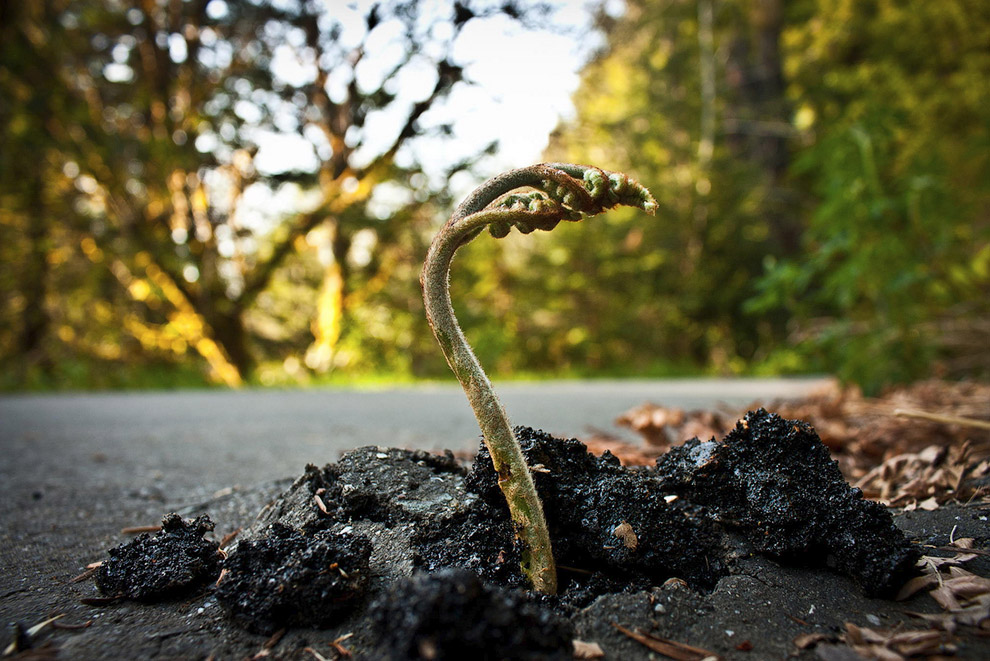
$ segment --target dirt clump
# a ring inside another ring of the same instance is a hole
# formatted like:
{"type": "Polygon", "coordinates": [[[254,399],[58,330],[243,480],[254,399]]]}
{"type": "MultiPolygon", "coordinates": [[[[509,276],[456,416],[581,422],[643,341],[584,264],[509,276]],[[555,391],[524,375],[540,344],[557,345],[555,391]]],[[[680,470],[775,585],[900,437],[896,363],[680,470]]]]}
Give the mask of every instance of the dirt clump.
{"type": "Polygon", "coordinates": [[[236,622],[252,632],[269,634],[284,626],[325,627],[350,613],[361,600],[368,582],[371,545],[368,539],[340,527],[308,533],[275,523],[258,539],[242,542],[224,563],[224,573],[217,585],[216,598],[236,622]]]}
{"type": "Polygon", "coordinates": [[[109,558],[102,563],[95,575],[95,582],[101,593],[109,597],[116,597],[145,602],[154,602],[183,596],[216,579],[221,571],[222,556],[217,542],[205,539],[203,535],[214,530],[214,523],[205,515],[188,522],[172,512],[163,518],[161,531],[154,536],[144,533],[131,541],[109,550],[109,558]]]}
{"type": "Polygon", "coordinates": [[[462,569],[441,571],[433,574],[419,573],[398,583],[370,606],[369,615],[373,628],[380,637],[382,658],[397,661],[409,659],[459,660],[469,658],[481,659],[562,660],[573,659],[573,627],[568,620],[535,602],[533,596],[520,590],[502,588],[482,581],[474,572],[462,569]]]}
{"type": "Polygon", "coordinates": [[[521,555],[512,524],[506,513],[482,500],[475,498],[457,515],[435,525],[418,529],[411,541],[415,549],[414,563],[417,569],[428,572],[433,572],[452,567],[470,570],[488,582],[524,589],[527,585],[520,571],[521,555]]]}
{"type": "MultiPolygon", "coordinates": [[[[355,644],[379,651],[367,658],[463,658],[466,650],[484,650],[485,658],[569,658],[573,625],[608,603],[640,604],[639,596],[680,587],[701,599],[771,557],[796,572],[828,568],[856,579],[867,595],[888,595],[909,578],[918,554],[894,525],[887,510],[847,484],[813,429],[805,423],[785,419],[762,410],[749,413],[723,441],[694,439],[660,457],[655,466],[625,467],[609,453],[595,457],[582,442],[523,427],[515,430],[544,506],[559,572],[560,593],[552,598],[529,595],[520,570],[520,548],[487,450],[482,446],[469,470],[447,455],[374,447],[360,448],[321,468],[312,465],[241,534],[226,559],[214,595],[231,620],[251,632],[268,634],[286,626],[372,632],[354,637],[355,644]]],[[[578,632],[608,638],[622,633],[587,628],[578,632]]],[[[652,618],[662,611],[647,607],[652,618]]]]}
{"type": "MultiPolygon", "coordinates": [[[[588,452],[584,444],[574,439],[558,439],[532,428],[518,427],[514,430],[529,465],[534,467],[534,480],[543,504],[557,561],[560,566],[564,600],[580,606],[601,594],[651,586],[676,575],[699,588],[710,588],[729,570],[720,533],[710,521],[699,514],[698,508],[685,500],[667,498],[671,493],[655,471],[623,467],[610,453],[597,457],[588,452]]],[[[509,516],[487,449],[481,447],[466,484],[505,519],[509,516]]]]}
{"type": "Polygon", "coordinates": [[[849,486],[812,427],[800,421],[787,420],[761,409],[747,414],[721,442],[693,439],[657,459],[657,472],[672,491],[707,509],[709,517],[730,529],[741,532],[754,548],[779,560],[809,566],[827,566],[853,577],[869,595],[888,596],[913,574],[919,552],[905,540],[885,506],[864,499],[861,490],[849,486]]]}

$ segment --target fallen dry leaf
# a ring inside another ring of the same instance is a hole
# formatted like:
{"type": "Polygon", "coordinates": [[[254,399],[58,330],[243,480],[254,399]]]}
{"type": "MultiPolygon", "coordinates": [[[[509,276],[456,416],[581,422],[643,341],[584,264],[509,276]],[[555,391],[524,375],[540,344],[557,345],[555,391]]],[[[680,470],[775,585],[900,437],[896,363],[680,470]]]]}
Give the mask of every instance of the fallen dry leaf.
{"type": "Polygon", "coordinates": [[[808,633],[804,634],[800,634],[792,641],[796,648],[801,650],[813,647],[819,643],[829,640],[828,636],[822,633],[808,633]]]}
{"type": "Polygon", "coordinates": [[[599,659],[605,657],[605,653],[597,642],[588,642],[576,639],[573,642],[575,659],[599,659]]]}
{"type": "Polygon", "coordinates": [[[685,423],[685,413],[683,409],[674,407],[663,407],[647,403],[623,413],[615,421],[616,425],[630,428],[641,435],[648,445],[666,447],[676,440],[675,436],[678,429],[685,423]]]}
{"type": "Polygon", "coordinates": [[[667,449],[656,446],[650,446],[639,443],[630,443],[601,431],[597,430],[581,439],[592,453],[599,456],[607,452],[617,457],[624,466],[653,466],[657,458],[667,449]]]}
{"type": "Polygon", "coordinates": [[[926,630],[874,630],[847,622],[843,641],[858,654],[866,659],[876,659],[884,661],[903,661],[908,658],[927,657],[954,653],[955,649],[946,632],[932,629],[926,630]]]}
{"type": "Polygon", "coordinates": [[[613,535],[621,540],[626,548],[634,550],[638,547],[638,538],[632,526],[627,521],[622,521],[613,531],[613,535]]]}
{"type": "Polygon", "coordinates": [[[990,579],[976,575],[958,566],[977,557],[976,551],[983,551],[972,548],[974,541],[970,538],[962,538],[953,542],[947,549],[959,549],[953,557],[923,556],[918,564],[923,574],[907,582],[899,592],[897,599],[905,599],[930,586],[929,595],[947,612],[939,614],[908,613],[913,616],[928,622],[947,632],[954,632],[959,625],[983,628],[990,626],[990,579]]]}
{"type": "Polygon", "coordinates": [[[933,574],[927,573],[913,578],[906,583],[896,595],[895,600],[899,601],[906,600],[921,590],[938,584],[938,578],[933,574]]]}

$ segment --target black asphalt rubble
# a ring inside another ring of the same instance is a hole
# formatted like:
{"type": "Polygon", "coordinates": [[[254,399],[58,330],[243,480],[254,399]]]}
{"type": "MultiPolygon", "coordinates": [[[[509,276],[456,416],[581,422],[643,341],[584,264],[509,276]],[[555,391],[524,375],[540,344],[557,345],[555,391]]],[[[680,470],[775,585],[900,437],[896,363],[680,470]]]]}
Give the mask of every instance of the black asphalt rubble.
{"type": "MultiPolygon", "coordinates": [[[[620,614],[641,598],[670,612],[682,601],[704,603],[729,584],[746,584],[747,572],[777,566],[790,576],[825,569],[847,575],[860,585],[866,597],[888,595],[910,577],[919,554],[894,524],[886,508],[866,500],[845,481],[811,427],[759,410],[748,414],[723,441],[690,441],[659,458],[655,468],[625,468],[610,453],[596,458],[578,440],[564,440],[527,428],[515,429],[543,501],[561,577],[561,594],[549,597],[526,594],[519,570],[519,551],[486,448],[482,447],[470,469],[460,466],[452,456],[374,447],[360,448],[323,467],[310,466],[290,488],[272,501],[229,549],[214,595],[232,624],[266,635],[284,627],[356,629],[367,658],[456,658],[467,650],[489,650],[488,658],[567,658],[573,635],[613,636],[588,617],[611,602],[620,614]]],[[[184,559],[210,557],[203,534],[213,526],[202,518],[188,524],[169,514],[163,533],[116,548],[99,576],[129,574],[132,585],[98,583],[105,594],[149,601],[152,595],[189,597],[217,576],[219,562],[195,580],[162,578],[163,573],[124,572],[120,563],[131,562],[136,569],[160,562],[165,548],[184,559]]]]}

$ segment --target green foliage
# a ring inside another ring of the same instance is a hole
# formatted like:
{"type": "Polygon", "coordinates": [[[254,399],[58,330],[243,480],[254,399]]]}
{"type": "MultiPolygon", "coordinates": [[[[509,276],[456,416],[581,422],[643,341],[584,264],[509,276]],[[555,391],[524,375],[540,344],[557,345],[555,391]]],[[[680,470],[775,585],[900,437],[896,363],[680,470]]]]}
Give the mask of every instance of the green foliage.
{"type": "Polygon", "coordinates": [[[990,312],[988,207],[990,200],[990,5],[970,0],[901,3],[812,0],[798,2],[676,1],[661,3],[630,1],[623,16],[603,19],[610,48],[584,71],[575,120],[561,129],[550,152],[553,157],[608,163],[637,174],[658,195],[661,222],[640,231],[621,216],[613,223],[595,226],[593,237],[562,231],[537,249],[518,274],[561,294],[559,315],[547,321],[546,342],[574,337],[562,362],[624,364],[634,372],[654,356],[685,357],[701,370],[830,371],[869,390],[930,374],[936,365],[952,375],[990,370],[985,331],[990,312]],[[621,299],[601,294],[622,289],[621,299]]]}
{"type": "Polygon", "coordinates": [[[833,366],[839,377],[873,391],[888,381],[905,381],[927,374],[934,357],[933,347],[924,336],[923,324],[935,311],[945,310],[954,297],[947,289],[943,269],[959,256],[953,225],[944,214],[953,204],[944,184],[929,174],[882,181],[877,165],[888,163],[893,147],[880,122],[871,130],[858,126],[824,140],[806,153],[795,166],[815,175],[822,200],[811,219],[805,235],[806,257],[773,264],[760,283],[762,294],[750,302],[749,311],[759,312],[779,305],[802,319],[822,319],[818,324],[805,328],[804,344],[821,366],[833,366]]]}
{"type": "Polygon", "coordinates": [[[111,361],[67,352],[55,358],[51,367],[43,369],[37,366],[21,367],[20,371],[16,370],[0,373],[0,391],[41,391],[115,390],[136,389],[146,390],[197,389],[211,387],[200,367],[194,363],[176,364],[171,360],[131,362],[111,361]]]}
{"type": "MultiPolygon", "coordinates": [[[[451,53],[460,31],[470,21],[500,15],[527,21],[530,13],[512,3],[495,6],[466,2],[429,5],[405,1],[339,8],[316,2],[170,2],[122,3],[109,0],[56,0],[47,3],[0,3],[0,237],[3,263],[0,267],[0,360],[22,377],[38,369],[58,378],[55,362],[67,354],[88,361],[156,365],[198,363],[210,380],[235,385],[252,376],[255,365],[304,356],[307,369],[320,372],[361,362],[370,352],[348,361],[358,335],[374,337],[382,332],[363,308],[360,327],[351,313],[375,295],[398,258],[416,261],[396,224],[441,196],[420,171],[418,139],[437,147],[450,143],[449,126],[426,115],[462,84],[463,72],[451,53]],[[266,161],[263,155],[276,136],[295,145],[300,157],[292,163],[266,161]],[[383,210],[378,194],[389,185],[402,191],[408,211],[383,210]],[[421,83],[414,91],[399,83],[412,75],[421,83]]],[[[464,170],[481,154],[462,149],[463,162],[438,166],[464,170]]]]}
{"type": "MultiPolygon", "coordinates": [[[[781,102],[778,97],[744,98],[743,90],[726,86],[732,67],[749,70],[756,66],[749,56],[726,62],[703,50],[697,2],[629,2],[625,15],[609,26],[609,52],[586,69],[576,100],[578,117],[558,133],[549,153],[552,157],[605,163],[634,173],[651,187],[659,202],[657,223],[635,223],[631,214],[617,213],[613,219],[582,232],[563,232],[535,251],[529,273],[551,274],[545,285],[562,297],[560,315],[544,335],[571,340],[562,350],[568,363],[604,366],[618,364],[638,373],[661,357],[723,372],[742,371],[768,337],[780,336],[780,319],[744,320],[742,308],[766,253],[778,254],[788,248],[771,225],[791,222],[777,212],[778,200],[786,194],[774,168],[739,146],[752,141],[775,154],[778,138],[747,134],[744,119],[758,116],[768,124],[777,119],[763,107],[781,102]],[[720,118],[731,115],[738,125],[729,136],[723,123],[715,136],[705,134],[702,61],[711,60],[720,93],[709,103],[720,118]]],[[[709,29],[719,49],[745,51],[750,43],[740,3],[717,3],[721,8],[709,29]]]]}
{"type": "Polygon", "coordinates": [[[768,262],[768,274],[760,281],[761,294],[750,303],[750,310],[786,309],[795,317],[799,346],[822,367],[873,392],[885,384],[927,376],[939,359],[954,373],[975,373],[986,350],[950,330],[977,326],[987,318],[990,283],[984,266],[990,247],[990,227],[986,215],[990,197],[990,53],[985,49],[990,32],[990,13],[986,4],[955,0],[939,3],[858,3],[853,21],[840,21],[853,11],[850,3],[824,0],[804,5],[814,11],[813,21],[793,24],[784,35],[793,90],[813,142],[799,152],[793,174],[808,188],[813,204],[804,234],[802,254],[792,259],[768,262]]]}
{"type": "MultiPolygon", "coordinates": [[[[434,226],[450,206],[443,180],[423,175],[417,157],[450,143],[446,99],[465,82],[452,45],[463,26],[497,15],[543,21],[536,3],[381,3],[361,17],[349,42],[332,16],[319,16],[321,3],[245,2],[155,2],[133,5],[106,0],[0,3],[0,368],[3,388],[126,384],[133,374],[200,373],[204,382],[301,383],[391,373],[439,378],[448,373],[423,320],[416,276],[434,226]],[[306,156],[276,172],[259,168],[264,133],[294,135],[306,156]],[[269,67],[275,56],[297,58],[314,76],[283,80],[269,67]],[[433,83],[407,99],[397,80],[425,65],[433,83]],[[351,85],[357,70],[390,53],[395,67],[351,85]],[[373,119],[397,117],[389,137],[373,119]],[[373,45],[389,33],[396,38],[393,51],[373,45]]],[[[636,174],[659,198],[658,220],[646,224],[622,210],[584,228],[564,224],[551,234],[466,245],[452,284],[462,323],[481,360],[500,376],[828,371],[871,389],[938,371],[952,375],[990,373],[990,4],[980,0],[666,0],[628,0],[622,13],[599,16],[606,47],[583,70],[574,116],[553,135],[547,159],[597,163],[636,174]]],[[[477,152],[451,171],[473,167],[477,152]]]]}

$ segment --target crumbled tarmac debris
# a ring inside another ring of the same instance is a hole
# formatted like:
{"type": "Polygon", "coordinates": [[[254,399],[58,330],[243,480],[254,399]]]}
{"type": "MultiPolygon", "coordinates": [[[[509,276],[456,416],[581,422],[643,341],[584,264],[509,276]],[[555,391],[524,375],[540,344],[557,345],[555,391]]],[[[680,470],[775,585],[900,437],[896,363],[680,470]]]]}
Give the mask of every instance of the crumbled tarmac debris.
{"type": "MultiPolygon", "coordinates": [[[[546,471],[534,472],[534,480],[542,501],[557,563],[567,568],[560,573],[562,596],[569,603],[581,606],[602,593],[623,590],[625,586],[639,587],[662,583],[668,577],[680,577],[701,588],[709,588],[728,571],[720,531],[688,501],[665,499],[671,492],[652,470],[624,467],[608,453],[598,458],[590,453],[584,444],[574,439],[558,439],[532,428],[518,427],[514,431],[529,465],[542,464],[546,471]],[[628,544],[614,534],[620,526],[628,538],[635,536],[636,545],[628,544]]],[[[487,448],[481,447],[466,484],[507,519],[508,515],[487,448]]]]}
{"type": "Polygon", "coordinates": [[[520,571],[521,555],[511,520],[503,512],[482,500],[475,498],[459,515],[435,525],[419,528],[412,541],[416,548],[415,567],[428,572],[434,572],[444,568],[456,568],[469,569],[487,581],[510,587],[526,588],[527,584],[520,571]]]}
{"type": "Polygon", "coordinates": [[[265,536],[249,541],[242,541],[224,562],[225,573],[217,586],[216,597],[235,622],[255,633],[269,634],[285,626],[326,627],[341,619],[360,603],[368,581],[371,544],[367,538],[336,528],[308,533],[275,523],[268,530],[265,536]]]}
{"type": "Polygon", "coordinates": [[[814,430],[806,423],[785,419],[761,409],[747,414],[722,442],[691,440],[657,459],[657,471],[671,490],[681,494],[685,500],[707,507],[712,518],[728,528],[742,532],[755,549],[783,561],[808,566],[828,566],[855,578],[869,595],[891,595],[913,572],[919,554],[894,525],[891,515],[883,505],[864,499],[860,490],[849,486],[814,430]]]}
{"type": "Polygon", "coordinates": [[[337,480],[344,509],[349,517],[393,524],[404,521],[437,521],[452,514],[457,500],[451,492],[452,488],[456,490],[462,482],[465,471],[448,451],[446,455],[437,455],[422,451],[413,451],[391,448],[364,447],[344,454],[336,465],[338,472],[337,480]]]}
{"type": "MultiPolygon", "coordinates": [[[[514,430],[530,465],[543,465],[533,476],[545,508],[559,570],[560,595],[527,597],[527,609],[548,609],[556,617],[581,622],[579,637],[623,650],[634,643],[611,627],[596,629],[586,615],[613,603],[640,604],[642,595],[651,595],[649,609],[628,612],[622,626],[662,616],[666,623],[681,609],[665,596],[676,587],[705,604],[726,585],[745,584],[755,562],[795,576],[830,567],[858,579],[866,594],[886,594],[910,574],[916,554],[882,508],[845,483],[813,430],[803,423],[784,420],[761,410],[750,414],[722,442],[693,440],[661,457],[655,467],[623,467],[612,455],[593,456],[580,441],[557,439],[528,427],[514,430]],[[792,567],[779,567],[769,557],[792,567]]],[[[442,620],[445,606],[470,593],[479,604],[507,599],[505,589],[525,588],[517,540],[486,449],[480,450],[469,472],[451,457],[369,446],[345,454],[339,462],[319,468],[312,466],[233,541],[215,594],[231,619],[250,631],[266,634],[283,627],[340,627],[343,634],[355,627],[354,650],[376,650],[370,658],[442,657],[441,643],[454,651],[502,625],[470,610],[450,608],[457,620],[442,620]],[[411,611],[401,628],[369,638],[369,601],[375,601],[378,624],[401,605],[411,611]],[[440,577],[408,579],[417,569],[440,577]]],[[[551,658],[559,653],[527,640],[518,645],[537,651],[525,658],[551,658]]],[[[734,653],[741,638],[728,640],[719,653],[734,653]]],[[[680,641],[674,629],[664,635],[680,641]]]]}
{"type": "Polygon", "coordinates": [[[418,574],[395,585],[371,605],[369,615],[381,645],[380,658],[398,661],[409,659],[459,660],[476,659],[564,660],[573,658],[573,625],[549,609],[537,605],[531,596],[522,591],[502,588],[485,583],[473,572],[466,570],[449,570],[431,574],[418,574]]]}
{"type": "Polygon", "coordinates": [[[219,574],[222,560],[218,543],[204,538],[204,534],[213,530],[215,526],[208,516],[201,516],[187,523],[177,514],[171,513],[163,518],[161,531],[152,538],[147,532],[129,542],[110,550],[109,557],[97,570],[95,580],[99,591],[109,597],[151,602],[180,597],[215,580],[219,574]]]}
{"type": "Polygon", "coordinates": [[[465,471],[448,451],[443,456],[426,452],[368,446],[345,453],[336,464],[328,464],[321,468],[310,465],[288,490],[264,509],[251,529],[242,533],[242,538],[252,538],[275,522],[310,532],[324,529],[337,522],[364,520],[392,525],[407,522],[429,522],[433,525],[455,514],[464,497],[463,478],[465,471]]]}
{"type": "MultiPolygon", "coordinates": [[[[723,443],[692,441],[660,458],[657,469],[623,467],[612,455],[593,456],[580,441],[557,439],[526,427],[514,430],[530,465],[544,466],[533,475],[543,503],[560,572],[562,603],[580,607],[603,594],[648,588],[676,576],[698,589],[708,589],[729,572],[730,559],[757,550],[785,562],[831,567],[857,578],[869,594],[885,594],[911,571],[916,556],[883,507],[865,500],[844,482],[813,430],[806,425],[755,411],[723,443]]],[[[484,578],[504,585],[523,586],[515,537],[488,453],[483,445],[467,478],[452,457],[364,447],[323,468],[308,467],[295,496],[309,517],[299,527],[311,531],[337,522],[369,520],[391,526],[417,524],[412,538],[414,565],[419,569],[468,568],[484,578]],[[311,499],[319,494],[323,508],[311,499]]]]}

